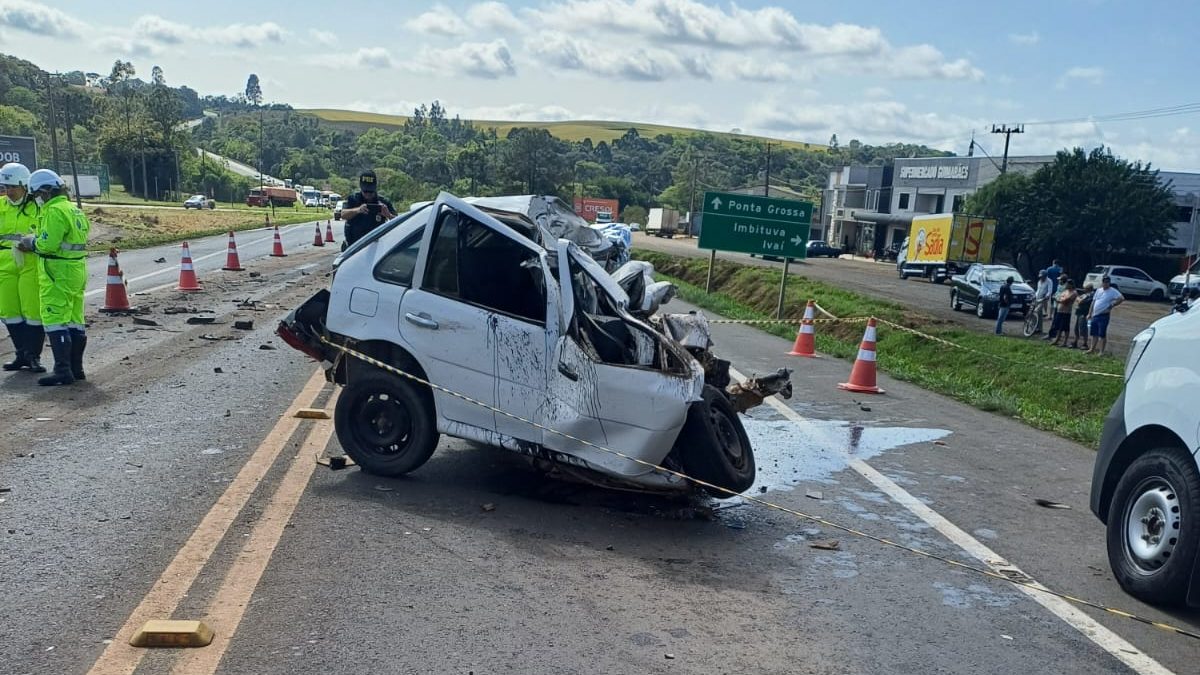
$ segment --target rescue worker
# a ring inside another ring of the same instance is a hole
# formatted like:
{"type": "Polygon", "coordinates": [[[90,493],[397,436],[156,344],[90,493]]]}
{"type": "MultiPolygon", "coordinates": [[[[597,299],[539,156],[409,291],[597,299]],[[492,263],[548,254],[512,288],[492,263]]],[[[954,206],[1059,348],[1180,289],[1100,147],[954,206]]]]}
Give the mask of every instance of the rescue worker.
{"type": "Polygon", "coordinates": [[[6,199],[0,201],[0,320],[5,324],[16,351],[14,360],[1,366],[6,371],[28,370],[35,373],[45,373],[40,361],[44,340],[38,297],[38,262],[32,255],[26,256],[19,248],[21,239],[36,233],[38,209],[28,190],[30,170],[20,163],[9,163],[0,168],[0,186],[6,194],[6,199]]]}
{"type": "Polygon", "coordinates": [[[39,284],[42,322],[54,356],[53,373],[39,379],[38,383],[44,386],[63,385],[86,379],[82,365],[84,351],[87,343],[83,310],[84,294],[87,277],[86,262],[86,246],[90,225],[82,212],[70,202],[64,180],[52,170],[40,169],[30,175],[29,188],[40,208],[37,238],[23,241],[23,247],[36,253],[39,260],[39,284]]]}

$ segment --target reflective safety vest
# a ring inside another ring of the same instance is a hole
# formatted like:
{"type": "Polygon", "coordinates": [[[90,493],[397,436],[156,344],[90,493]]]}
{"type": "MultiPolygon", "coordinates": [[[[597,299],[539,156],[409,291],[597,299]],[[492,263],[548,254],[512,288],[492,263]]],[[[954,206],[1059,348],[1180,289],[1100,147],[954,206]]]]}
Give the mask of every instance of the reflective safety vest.
{"type": "Polygon", "coordinates": [[[19,206],[14,206],[5,199],[0,198],[0,250],[14,249],[22,238],[35,233],[38,223],[38,208],[31,198],[19,206]]]}
{"type": "Polygon", "coordinates": [[[37,253],[41,258],[67,260],[77,260],[85,258],[87,254],[86,246],[90,225],[82,211],[72,204],[65,195],[59,195],[46,202],[40,210],[39,216],[40,224],[35,246],[37,253]]]}

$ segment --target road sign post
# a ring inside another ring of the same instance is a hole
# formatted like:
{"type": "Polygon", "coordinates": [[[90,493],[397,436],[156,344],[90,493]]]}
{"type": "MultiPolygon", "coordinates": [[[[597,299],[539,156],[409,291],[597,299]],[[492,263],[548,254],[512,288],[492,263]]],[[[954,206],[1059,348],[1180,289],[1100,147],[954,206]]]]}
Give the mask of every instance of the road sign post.
{"type": "Polygon", "coordinates": [[[703,223],[698,246],[713,251],[710,261],[708,290],[710,290],[715,254],[719,250],[780,257],[784,259],[784,275],[777,307],[777,317],[782,315],[784,289],[790,258],[805,259],[814,206],[811,202],[728,193],[706,192],[703,204],[703,223]]]}

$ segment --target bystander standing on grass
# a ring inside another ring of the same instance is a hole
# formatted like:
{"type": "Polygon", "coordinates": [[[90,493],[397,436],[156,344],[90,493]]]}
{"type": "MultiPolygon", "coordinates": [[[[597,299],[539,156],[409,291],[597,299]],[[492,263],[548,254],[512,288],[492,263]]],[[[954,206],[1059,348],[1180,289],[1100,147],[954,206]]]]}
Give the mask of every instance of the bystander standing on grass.
{"type": "Polygon", "coordinates": [[[1074,338],[1071,348],[1088,350],[1089,346],[1088,323],[1088,318],[1093,300],[1094,286],[1088,282],[1077,296],[1075,310],[1076,319],[1075,323],[1074,338]],[[1083,340],[1082,347],[1079,343],[1081,336],[1083,340]]]}
{"type": "Polygon", "coordinates": [[[1073,281],[1066,279],[1064,274],[1063,286],[1056,299],[1057,305],[1050,336],[1054,338],[1054,345],[1067,348],[1071,331],[1071,313],[1078,295],[1073,281]]]}
{"type": "Polygon", "coordinates": [[[1087,352],[1099,355],[1104,355],[1107,341],[1107,331],[1112,309],[1124,302],[1125,298],[1117,289],[1112,287],[1110,276],[1102,277],[1101,288],[1095,292],[1089,316],[1089,331],[1094,342],[1087,352]]]}

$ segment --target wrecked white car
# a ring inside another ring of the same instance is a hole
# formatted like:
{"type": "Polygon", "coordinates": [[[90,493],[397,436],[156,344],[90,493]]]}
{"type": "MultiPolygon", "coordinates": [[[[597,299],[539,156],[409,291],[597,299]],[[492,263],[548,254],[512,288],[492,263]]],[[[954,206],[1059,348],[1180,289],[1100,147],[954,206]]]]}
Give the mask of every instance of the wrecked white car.
{"type": "Polygon", "coordinates": [[[431,457],[440,433],[521,452],[542,468],[597,484],[650,491],[680,491],[692,488],[682,479],[648,465],[665,466],[735,492],[746,490],[756,477],[753,451],[737,414],[774,393],[791,394],[786,369],[761,380],[730,386],[727,363],[712,356],[707,322],[701,314],[655,315],[659,305],[671,297],[669,284],[654,284],[647,263],[632,262],[611,275],[569,240],[548,241],[524,214],[481,208],[443,192],[435,202],[417,208],[374,230],[339,257],[331,284],[292,313],[280,325],[279,334],[287,343],[326,364],[328,378],[344,386],[335,409],[335,428],[343,449],[364,471],[389,477],[414,471],[431,457]],[[429,386],[356,357],[351,350],[434,385],[429,386]],[[591,444],[624,453],[625,459],[591,444]]]}

